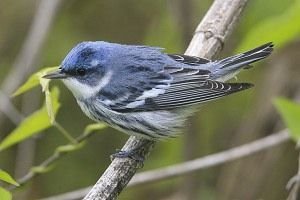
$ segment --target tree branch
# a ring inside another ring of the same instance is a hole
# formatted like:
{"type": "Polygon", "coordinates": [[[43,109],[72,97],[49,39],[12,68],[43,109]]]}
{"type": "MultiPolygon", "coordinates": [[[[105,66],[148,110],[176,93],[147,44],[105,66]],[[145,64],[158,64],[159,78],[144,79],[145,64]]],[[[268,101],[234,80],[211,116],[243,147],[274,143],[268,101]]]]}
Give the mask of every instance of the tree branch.
{"type": "Polygon", "coordinates": [[[18,125],[24,118],[23,114],[21,114],[18,110],[12,103],[7,95],[0,90],[0,111],[1,111],[16,125],[18,125]]]}
{"type": "MultiPolygon", "coordinates": [[[[288,196],[287,199],[288,200],[297,200],[299,195],[300,183],[300,155],[299,153],[298,160],[298,171],[296,175],[291,178],[287,184],[286,188],[290,191],[288,196]]],[[[298,145],[297,145],[298,147],[300,146],[298,145]]]]}
{"type": "Polygon", "coordinates": [[[287,130],[283,130],[279,132],[272,134],[261,139],[256,140],[252,142],[220,152],[196,159],[179,164],[171,166],[156,170],[145,172],[140,173],[133,177],[128,186],[134,186],[139,184],[148,183],[178,176],[193,172],[197,170],[215,166],[238,159],[244,157],[251,155],[260,151],[268,149],[284,142],[289,141],[290,137],[287,130]]]}
{"type": "MultiPolygon", "coordinates": [[[[211,167],[217,166],[237,159],[252,155],[261,151],[266,150],[290,140],[289,134],[287,130],[282,130],[278,132],[265,137],[243,145],[236,147],[217,153],[206,156],[182,163],[154,170],[139,173],[129,182],[128,187],[149,183],[176,177],[194,172],[198,170],[205,169],[211,167]]],[[[42,200],[71,200],[84,197],[84,195],[93,187],[87,187],[71,192],[47,198],[41,199],[42,200]]]]}
{"type": "MultiPolygon", "coordinates": [[[[234,26],[237,22],[237,20],[246,4],[247,0],[229,0],[225,1],[221,0],[215,0],[200,24],[197,28],[193,38],[186,52],[189,55],[196,55],[202,57],[210,58],[216,54],[222,47],[224,41],[232,31],[234,26]]],[[[117,195],[120,193],[143,163],[139,163],[139,162],[129,158],[117,158],[116,157],[84,199],[86,200],[111,199],[116,199],[117,195]]],[[[154,146],[155,142],[137,138],[133,136],[131,136],[124,146],[122,150],[134,149],[142,145],[143,145],[142,149],[138,153],[140,157],[145,158],[146,156],[154,146]]]]}

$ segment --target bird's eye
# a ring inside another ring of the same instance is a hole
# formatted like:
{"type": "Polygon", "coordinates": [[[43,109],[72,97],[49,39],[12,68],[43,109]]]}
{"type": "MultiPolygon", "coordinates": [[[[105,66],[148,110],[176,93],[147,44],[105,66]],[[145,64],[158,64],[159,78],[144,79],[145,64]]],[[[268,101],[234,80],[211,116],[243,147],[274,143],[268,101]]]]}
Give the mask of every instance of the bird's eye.
{"type": "Polygon", "coordinates": [[[86,70],[82,68],[78,68],[76,71],[79,76],[84,76],[86,74],[86,70]]]}

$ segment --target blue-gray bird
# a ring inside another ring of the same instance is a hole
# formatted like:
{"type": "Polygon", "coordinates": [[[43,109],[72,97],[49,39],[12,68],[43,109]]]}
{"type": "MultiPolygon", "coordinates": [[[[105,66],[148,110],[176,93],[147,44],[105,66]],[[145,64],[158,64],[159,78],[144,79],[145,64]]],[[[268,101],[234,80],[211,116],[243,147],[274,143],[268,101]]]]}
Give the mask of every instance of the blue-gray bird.
{"type": "Polygon", "coordinates": [[[237,92],[250,88],[253,84],[245,83],[225,83],[243,69],[248,69],[249,65],[270,55],[273,49],[273,43],[268,43],[249,51],[223,59],[214,61],[202,58],[184,55],[164,53],[162,48],[143,46],[126,45],[97,41],[95,42],[83,42],[74,47],[63,60],[58,71],[48,74],[43,78],[54,79],[61,79],[67,87],[71,90],[83,112],[93,120],[105,122],[109,125],[128,134],[154,140],[176,136],[180,131],[187,117],[193,113],[197,105],[237,92]]]}

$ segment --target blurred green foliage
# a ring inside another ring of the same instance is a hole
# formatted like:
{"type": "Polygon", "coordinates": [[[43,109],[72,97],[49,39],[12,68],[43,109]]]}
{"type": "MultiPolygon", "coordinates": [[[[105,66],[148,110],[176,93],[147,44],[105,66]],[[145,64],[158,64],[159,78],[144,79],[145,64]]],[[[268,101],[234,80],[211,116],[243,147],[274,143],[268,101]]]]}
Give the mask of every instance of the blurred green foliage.
{"type": "Polygon", "coordinates": [[[300,36],[300,11],[299,13],[300,7],[300,0],[296,0],[287,7],[285,11],[277,15],[272,15],[265,19],[261,20],[255,25],[245,34],[244,38],[237,48],[238,52],[244,51],[248,49],[267,42],[271,41],[275,43],[276,48],[279,48],[284,45],[291,41],[300,36]]]}
{"type": "Polygon", "coordinates": [[[47,67],[31,75],[26,82],[22,85],[14,92],[12,96],[15,97],[22,94],[27,91],[30,90],[35,87],[40,85],[40,86],[44,87],[43,90],[45,90],[48,84],[48,82],[47,80],[42,78],[46,73],[53,71],[59,67],[47,67]]]}
{"type": "Polygon", "coordinates": [[[297,143],[299,141],[300,137],[300,104],[296,103],[284,98],[279,98],[275,100],[275,105],[277,109],[280,113],[284,121],[290,132],[290,134],[294,139],[297,143]]]}
{"type": "Polygon", "coordinates": [[[0,180],[4,181],[11,184],[18,186],[19,185],[8,173],[1,169],[0,170],[0,180]]]}
{"type": "MultiPolygon", "coordinates": [[[[16,186],[19,186],[19,184],[5,171],[1,169],[0,170],[0,180],[16,186]]],[[[12,198],[12,196],[10,192],[0,186],[0,199],[3,200],[11,200],[12,198]]]]}
{"type": "MultiPolygon", "coordinates": [[[[46,104],[40,109],[36,111],[29,116],[24,119],[8,136],[1,141],[0,146],[0,152],[7,148],[24,140],[36,134],[42,133],[42,131],[48,128],[52,125],[52,121],[50,121],[54,119],[49,118],[49,116],[48,112],[47,107],[49,107],[50,102],[49,100],[47,104],[46,104]]],[[[58,88],[53,87],[50,98],[52,99],[51,104],[51,110],[50,112],[53,118],[55,116],[60,106],[60,104],[58,101],[59,92],[58,88]]]]}
{"type": "Polygon", "coordinates": [[[12,198],[12,196],[10,192],[1,187],[0,188],[0,199],[3,200],[11,200],[12,198]]]}

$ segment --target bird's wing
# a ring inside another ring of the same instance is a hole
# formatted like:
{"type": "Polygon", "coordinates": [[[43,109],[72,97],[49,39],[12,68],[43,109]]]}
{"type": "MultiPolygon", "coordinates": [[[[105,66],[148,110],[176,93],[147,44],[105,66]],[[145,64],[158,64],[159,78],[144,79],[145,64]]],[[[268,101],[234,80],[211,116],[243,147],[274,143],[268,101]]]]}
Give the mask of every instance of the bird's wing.
{"type": "MultiPolygon", "coordinates": [[[[158,76],[151,77],[147,80],[153,87],[147,89],[137,85],[135,90],[131,91],[136,91],[112,105],[110,105],[110,108],[115,111],[124,113],[129,112],[158,111],[156,110],[170,110],[186,106],[208,101],[219,98],[226,95],[246,89],[252,86],[250,83],[225,83],[216,81],[209,79],[210,71],[206,70],[198,69],[171,67],[165,67],[162,73],[170,75],[171,79],[157,79],[158,76]]],[[[160,77],[166,77],[165,75],[160,77]]]]}
{"type": "Polygon", "coordinates": [[[194,66],[198,66],[202,64],[205,64],[211,62],[211,60],[204,58],[197,57],[193,56],[189,56],[180,54],[168,54],[168,56],[172,58],[174,60],[181,63],[190,65],[194,66]]]}

